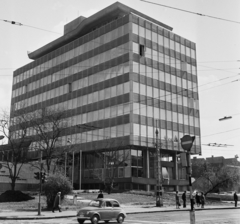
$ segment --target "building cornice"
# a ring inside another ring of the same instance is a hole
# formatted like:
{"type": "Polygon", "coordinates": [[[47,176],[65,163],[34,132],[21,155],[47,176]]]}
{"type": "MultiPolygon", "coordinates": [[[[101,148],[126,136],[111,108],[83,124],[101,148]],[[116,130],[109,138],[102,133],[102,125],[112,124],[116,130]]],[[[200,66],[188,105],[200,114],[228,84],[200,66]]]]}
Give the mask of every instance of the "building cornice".
{"type": "Polygon", "coordinates": [[[107,22],[129,14],[132,13],[152,22],[162,27],[171,31],[172,31],[172,27],[171,27],[156,20],[150,17],[119,2],[115,3],[87,18],[81,21],[81,22],[76,28],[57,39],[36,50],[32,52],[28,53],[28,57],[31,59],[35,60],[47,54],[48,53],[53,51],[78,38],[88,33],[107,22]]]}

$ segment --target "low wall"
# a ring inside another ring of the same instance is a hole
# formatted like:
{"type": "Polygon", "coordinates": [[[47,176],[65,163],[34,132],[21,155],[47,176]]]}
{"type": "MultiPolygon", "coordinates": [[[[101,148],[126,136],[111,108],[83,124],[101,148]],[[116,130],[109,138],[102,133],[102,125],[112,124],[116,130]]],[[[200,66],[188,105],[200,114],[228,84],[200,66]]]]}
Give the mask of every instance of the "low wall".
{"type": "Polygon", "coordinates": [[[233,193],[232,195],[230,194],[215,194],[209,193],[206,198],[210,200],[225,201],[233,201],[233,193]]]}

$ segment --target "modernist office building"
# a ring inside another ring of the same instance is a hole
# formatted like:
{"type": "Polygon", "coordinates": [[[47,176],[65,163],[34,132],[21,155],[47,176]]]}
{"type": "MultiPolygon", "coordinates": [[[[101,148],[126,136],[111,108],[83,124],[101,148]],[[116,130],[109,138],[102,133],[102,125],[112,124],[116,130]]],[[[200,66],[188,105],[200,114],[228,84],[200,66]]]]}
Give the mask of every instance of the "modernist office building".
{"type": "Polygon", "coordinates": [[[74,184],[77,189],[81,183],[81,189],[95,189],[100,187],[100,181],[93,176],[93,168],[103,170],[104,166],[94,155],[93,150],[104,151],[108,141],[112,150],[118,150],[119,154],[130,155],[129,159],[123,167],[119,167],[115,178],[116,188],[123,189],[153,190],[156,183],[154,171],[155,146],[156,140],[155,130],[159,129],[159,142],[161,154],[163,176],[169,180],[163,182],[165,190],[185,189],[188,184],[185,170],[178,161],[177,157],[183,150],[180,144],[180,139],[186,134],[197,136],[191,151],[192,154],[201,154],[198,85],[197,77],[196,44],[172,32],[171,27],[120,3],[116,2],[112,5],[87,18],[80,17],[65,25],[63,36],[33,52],[28,55],[32,62],[14,71],[11,106],[13,111],[21,110],[33,112],[42,108],[66,108],[70,121],[68,130],[61,138],[63,145],[67,145],[67,139],[71,139],[76,156],[81,156],[80,163],[76,162],[74,169],[74,184]],[[75,127],[83,124],[97,128],[90,130],[75,127]]]}

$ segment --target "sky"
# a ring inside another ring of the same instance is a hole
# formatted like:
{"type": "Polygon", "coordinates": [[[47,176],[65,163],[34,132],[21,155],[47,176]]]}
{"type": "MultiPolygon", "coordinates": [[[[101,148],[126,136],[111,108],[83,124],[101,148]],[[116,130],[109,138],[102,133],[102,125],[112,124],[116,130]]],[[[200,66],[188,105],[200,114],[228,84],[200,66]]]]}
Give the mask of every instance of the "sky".
{"type": "MultiPolygon", "coordinates": [[[[238,154],[240,158],[240,69],[240,0],[234,0],[229,1],[223,0],[148,0],[156,3],[205,15],[206,16],[199,16],[195,14],[169,8],[144,2],[139,0],[121,0],[120,2],[153,18],[174,28],[173,32],[196,43],[197,49],[197,61],[200,108],[200,122],[202,141],[202,157],[219,156],[223,156],[226,158],[232,158],[238,154]],[[227,144],[227,147],[209,147],[208,143],[227,144]],[[232,116],[232,119],[221,121],[219,119],[226,116],[232,116]],[[211,18],[216,16],[218,19],[211,18]],[[234,22],[224,20],[230,20],[234,22]]],[[[114,3],[114,0],[90,0],[86,1],[74,0],[1,0],[0,15],[0,28],[1,32],[0,39],[0,110],[9,110],[10,106],[13,71],[31,62],[26,53],[33,51],[63,35],[64,25],[80,16],[88,17],[102,9],[114,3]],[[16,21],[24,25],[21,26],[13,25],[2,20],[16,21]]]]}

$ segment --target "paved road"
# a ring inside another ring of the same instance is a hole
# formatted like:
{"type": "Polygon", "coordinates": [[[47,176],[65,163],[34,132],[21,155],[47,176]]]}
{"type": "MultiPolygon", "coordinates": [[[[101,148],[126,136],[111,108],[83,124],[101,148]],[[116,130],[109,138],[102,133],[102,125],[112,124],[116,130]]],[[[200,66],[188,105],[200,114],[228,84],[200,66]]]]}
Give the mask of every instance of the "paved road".
{"type": "MultiPolygon", "coordinates": [[[[169,212],[153,213],[149,213],[135,214],[129,215],[124,223],[127,224],[190,224],[189,217],[189,211],[182,211],[180,212],[169,212]]],[[[198,211],[194,214],[196,214],[196,224],[240,224],[240,215],[239,210],[231,209],[227,210],[210,210],[198,211]]],[[[38,220],[27,220],[29,221],[21,220],[10,220],[6,221],[2,220],[0,222],[2,224],[31,224],[29,223],[38,224],[48,224],[46,223],[55,224],[78,224],[76,218],[64,218],[60,219],[38,220]]],[[[117,224],[117,222],[110,222],[110,224],[117,224]]],[[[91,222],[87,221],[84,223],[88,224],[91,222]]],[[[99,223],[104,223],[103,221],[99,223]]]]}

